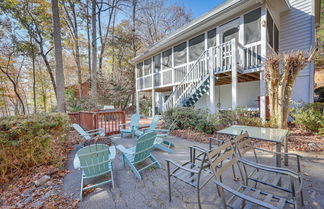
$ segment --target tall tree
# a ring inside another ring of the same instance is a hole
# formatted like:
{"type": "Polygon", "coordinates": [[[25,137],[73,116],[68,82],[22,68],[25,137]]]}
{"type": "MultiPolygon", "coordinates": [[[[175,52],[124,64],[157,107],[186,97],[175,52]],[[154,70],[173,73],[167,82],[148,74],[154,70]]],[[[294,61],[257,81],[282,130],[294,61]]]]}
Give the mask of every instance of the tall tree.
{"type": "Polygon", "coordinates": [[[65,16],[66,24],[68,27],[70,34],[71,37],[73,41],[73,53],[77,67],[78,87],[79,95],[77,95],[81,98],[83,93],[82,92],[82,74],[81,67],[80,50],[80,46],[79,42],[80,42],[79,34],[79,30],[77,18],[77,11],[76,7],[78,7],[80,3],[73,1],[75,0],[66,0],[63,5],[65,13],[65,16]]]}
{"type": "Polygon", "coordinates": [[[96,0],[91,0],[92,8],[91,18],[92,22],[92,61],[91,84],[91,96],[93,105],[97,106],[97,31],[96,33],[97,25],[97,21],[96,16],[97,18],[96,7],[96,0]]]}
{"type": "Polygon", "coordinates": [[[63,67],[62,49],[61,40],[61,34],[60,19],[58,3],[58,0],[52,0],[52,13],[53,19],[52,17],[53,23],[53,35],[55,51],[56,71],[56,82],[57,86],[56,95],[58,111],[61,112],[66,112],[66,107],[64,94],[65,86],[63,67]]]}

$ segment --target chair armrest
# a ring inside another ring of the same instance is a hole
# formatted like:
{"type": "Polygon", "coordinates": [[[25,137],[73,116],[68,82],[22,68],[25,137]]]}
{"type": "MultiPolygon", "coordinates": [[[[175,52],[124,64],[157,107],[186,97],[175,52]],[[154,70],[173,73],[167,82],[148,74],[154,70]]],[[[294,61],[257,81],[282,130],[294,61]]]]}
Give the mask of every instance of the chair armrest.
{"type": "Polygon", "coordinates": [[[300,161],[301,158],[303,158],[302,156],[294,153],[290,153],[278,152],[273,151],[264,149],[262,148],[252,147],[256,150],[260,150],[261,151],[270,153],[275,154],[280,154],[289,156],[293,156],[296,157],[297,163],[297,171],[300,172],[301,172],[300,161]]]}
{"type": "Polygon", "coordinates": [[[134,154],[134,152],[129,150],[130,149],[126,149],[123,145],[119,145],[116,147],[120,152],[128,154],[134,154]]]}
{"type": "Polygon", "coordinates": [[[299,174],[289,169],[284,168],[280,168],[272,166],[265,165],[256,163],[252,161],[247,160],[243,158],[238,159],[239,162],[249,166],[255,168],[270,172],[277,173],[278,173],[291,176],[295,178],[299,178],[300,176],[299,174]]]}
{"type": "Polygon", "coordinates": [[[94,129],[86,131],[88,133],[97,132],[102,130],[102,128],[97,128],[99,129],[94,129]]]}
{"type": "Polygon", "coordinates": [[[151,129],[152,131],[161,132],[169,132],[169,130],[167,129],[151,129]]]}
{"type": "Polygon", "coordinates": [[[179,169],[180,169],[193,173],[197,174],[200,173],[196,170],[191,169],[184,167],[178,163],[173,161],[169,159],[166,159],[167,164],[171,164],[170,163],[172,164],[179,169]]]}
{"type": "Polygon", "coordinates": [[[109,147],[110,154],[109,158],[110,160],[114,160],[116,156],[116,147],[114,146],[110,146],[112,147],[109,147]]]}
{"type": "Polygon", "coordinates": [[[210,151],[202,147],[197,145],[192,145],[194,146],[190,146],[191,148],[201,152],[205,152],[203,153],[208,152],[210,151]]]}
{"type": "Polygon", "coordinates": [[[231,188],[226,185],[225,185],[219,181],[216,180],[214,181],[216,185],[221,187],[227,191],[233,194],[238,197],[243,199],[247,201],[258,205],[266,208],[273,209],[277,209],[277,208],[270,204],[257,199],[250,196],[248,196],[231,188]]]}
{"type": "Polygon", "coordinates": [[[212,147],[212,141],[216,141],[217,142],[217,146],[223,145],[222,144],[226,141],[222,140],[212,137],[210,137],[209,140],[209,148],[211,151],[212,147]]]}

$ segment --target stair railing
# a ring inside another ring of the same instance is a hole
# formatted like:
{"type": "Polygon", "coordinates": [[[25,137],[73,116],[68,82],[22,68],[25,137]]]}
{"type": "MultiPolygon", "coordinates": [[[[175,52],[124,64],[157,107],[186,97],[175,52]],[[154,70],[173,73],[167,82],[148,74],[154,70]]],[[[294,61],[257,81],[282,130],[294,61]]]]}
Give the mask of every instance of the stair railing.
{"type": "Polygon", "coordinates": [[[194,89],[196,89],[201,81],[208,75],[210,75],[210,72],[215,72],[215,70],[221,71],[225,65],[231,66],[231,57],[233,49],[232,45],[232,41],[229,41],[214,47],[210,48],[202,53],[202,54],[193,65],[190,66],[188,72],[180,83],[170,95],[164,104],[164,111],[170,108],[175,107],[180,105],[182,101],[186,98],[192,93],[194,89]],[[210,65],[209,61],[213,63],[210,65]],[[212,66],[212,70],[211,71],[210,66],[212,66]]]}

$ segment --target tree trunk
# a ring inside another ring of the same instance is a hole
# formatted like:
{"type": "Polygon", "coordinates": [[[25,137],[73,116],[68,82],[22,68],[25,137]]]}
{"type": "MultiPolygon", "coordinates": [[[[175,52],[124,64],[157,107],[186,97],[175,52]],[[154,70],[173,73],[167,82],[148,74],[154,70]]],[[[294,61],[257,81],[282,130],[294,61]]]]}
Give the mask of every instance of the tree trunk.
{"type": "MultiPolygon", "coordinates": [[[[88,67],[90,78],[92,78],[92,74],[91,61],[91,45],[90,28],[90,21],[89,17],[90,18],[88,5],[90,4],[89,1],[90,0],[87,0],[86,10],[87,20],[86,18],[87,26],[87,41],[88,39],[87,43],[88,59],[88,67]]],[[[91,86],[91,82],[90,80],[90,84],[91,86]]]]}
{"type": "MultiPolygon", "coordinates": [[[[136,9],[138,1],[139,0],[132,0],[132,35],[133,35],[132,39],[133,57],[136,57],[137,52],[136,47],[136,9]]],[[[132,106],[135,106],[136,91],[136,87],[134,87],[132,96],[131,100],[132,104],[132,106]]],[[[134,66],[133,69],[134,74],[133,75],[134,82],[136,82],[135,67],[137,66],[134,66]]]]}
{"type": "Polygon", "coordinates": [[[92,64],[91,83],[91,96],[93,105],[96,106],[97,104],[97,45],[96,26],[96,0],[92,0],[92,42],[92,64]]]}
{"type": "Polygon", "coordinates": [[[33,81],[33,98],[34,114],[38,113],[37,112],[37,108],[36,97],[36,76],[35,61],[35,57],[33,54],[32,59],[32,69],[33,73],[32,71],[33,81]]]}
{"type": "Polygon", "coordinates": [[[56,77],[57,93],[56,95],[58,111],[61,112],[66,112],[65,95],[64,97],[65,83],[64,78],[63,63],[62,52],[61,37],[60,20],[58,4],[58,0],[51,0],[52,4],[53,22],[53,34],[55,51],[56,71],[56,77]]]}

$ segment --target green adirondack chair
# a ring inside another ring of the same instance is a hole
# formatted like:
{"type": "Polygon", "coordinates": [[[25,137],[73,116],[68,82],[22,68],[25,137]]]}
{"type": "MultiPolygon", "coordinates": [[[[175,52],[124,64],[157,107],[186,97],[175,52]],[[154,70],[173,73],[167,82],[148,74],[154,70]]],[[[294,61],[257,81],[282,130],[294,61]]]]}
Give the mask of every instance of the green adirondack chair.
{"type": "Polygon", "coordinates": [[[159,115],[155,115],[152,120],[150,124],[149,128],[144,128],[141,130],[137,130],[135,134],[136,134],[137,137],[139,137],[145,133],[150,132],[152,130],[156,129],[159,121],[160,120],[160,116],[159,115]]]}
{"type": "Polygon", "coordinates": [[[120,124],[120,130],[121,136],[122,138],[124,134],[128,134],[132,135],[133,138],[134,136],[136,131],[138,130],[139,126],[140,115],[138,114],[133,114],[131,118],[131,120],[129,124],[129,127],[130,128],[126,129],[126,124],[120,124]]]}
{"type": "Polygon", "coordinates": [[[173,122],[169,127],[168,129],[152,129],[149,131],[154,132],[157,134],[156,138],[154,142],[154,148],[156,148],[169,153],[173,153],[173,150],[169,148],[174,147],[174,144],[164,139],[169,136],[171,131],[172,131],[176,123],[176,121],[173,121],[173,122]]]}
{"type": "Polygon", "coordinates": [[[113,168],[112,161],[115,157],[115,153],[110,151],[109,146],[102,144],[94,144],[85,147],[79,150],[76,154],[78,158],[82,172],[81,185],[80,198],[82,201],[83,195],[83,191],[96,187],[100,186],[104,184],[112,183],[112,187],[114,188],[113,168]],[[104,175],[107,174],[111,174],[109,179],[93,185],[84,188],[84,180],[104,175]]]}
{"type": "Polygon", "coordinates": [[[82,137],[87,140],[91,140],[94,136],[98,135],[101,136],[105,136],[105,133],[103,129],[102,128],[90,130],[89,131],[85,131],[80,125],[76,124],[72,124],[72,126],[81,136],[82,137]]]}
{"type": "Polygon", "coordinates": [[[142,171],[154,165],[158,167],[158,168],[162,168],[160,164],[155,157],[151,154],[156,136],[156,133],[152,132],[149,132],[144,134],[136,140],[136,146],[133,147],[128,149],[121,145],[118,145],[116,148],[122,152],[124,167],[126,162],[130,167],[138,179],[140,180],[142,179],[140,173],[142,171]],[[136,165],[148,159],[152,162],[151,163],[140,169],[136,169],[136,165]]]}

